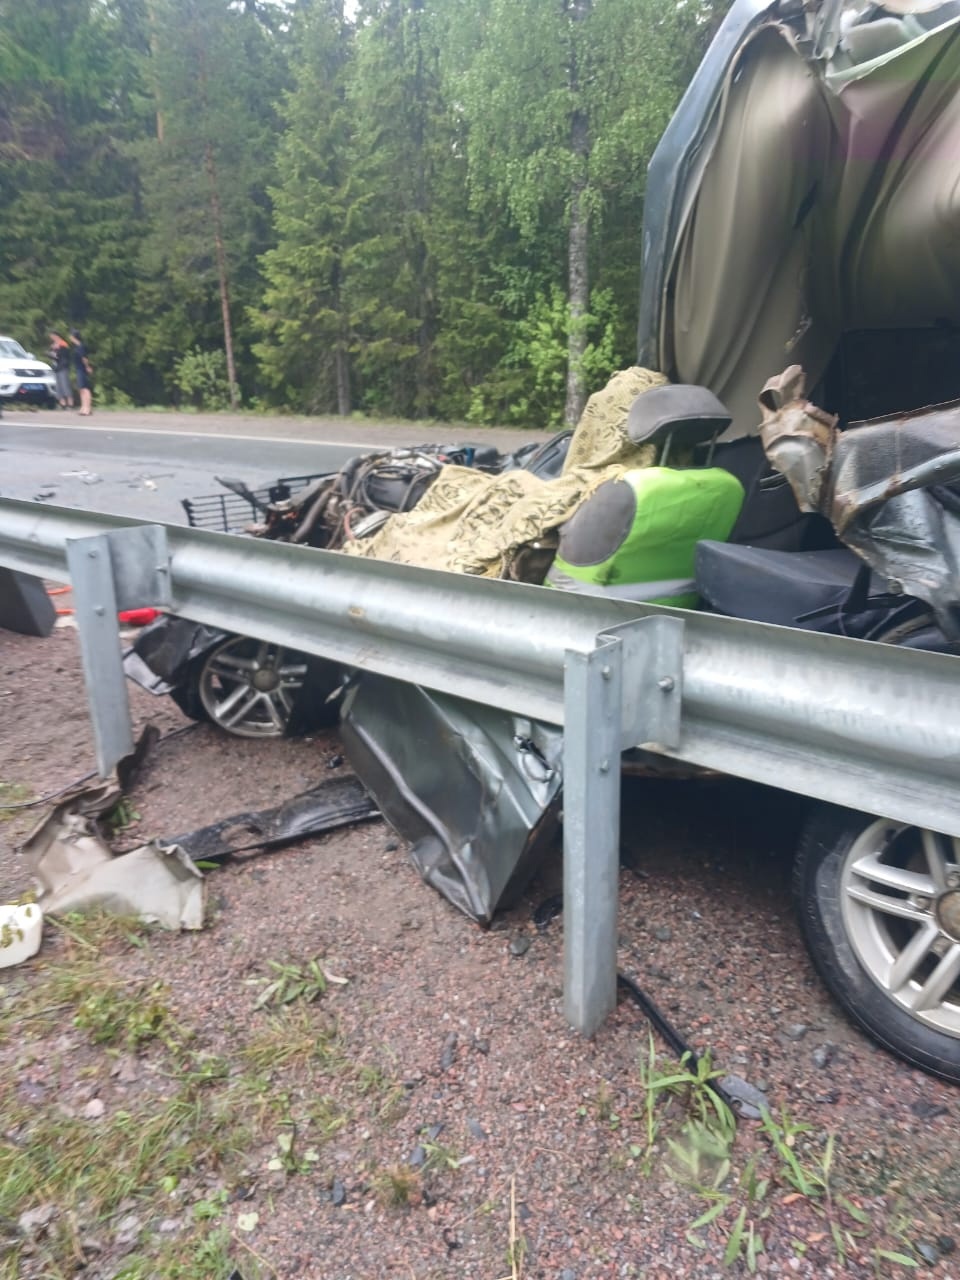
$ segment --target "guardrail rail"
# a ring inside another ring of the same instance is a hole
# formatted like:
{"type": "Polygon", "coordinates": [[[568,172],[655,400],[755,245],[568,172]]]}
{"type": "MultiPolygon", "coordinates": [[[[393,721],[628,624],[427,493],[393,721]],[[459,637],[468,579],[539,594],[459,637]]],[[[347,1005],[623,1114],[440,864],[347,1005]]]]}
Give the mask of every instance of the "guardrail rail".
{"type": "Polygon", "coordinates": [[[179,526],[147,525],[119,517],[0,498],[0,565],[72,585],[99,768],[105,774],[133,747],[116,616],[118,609],[154,606],[205,623],[560,725],[564,727],[564,983],[566,1016],[577,1030],[591,1035],[615,1005],[621,751],[632,747],[960,837],[960,699],[955,658],[710,615],[441,572],[179,526]]]}

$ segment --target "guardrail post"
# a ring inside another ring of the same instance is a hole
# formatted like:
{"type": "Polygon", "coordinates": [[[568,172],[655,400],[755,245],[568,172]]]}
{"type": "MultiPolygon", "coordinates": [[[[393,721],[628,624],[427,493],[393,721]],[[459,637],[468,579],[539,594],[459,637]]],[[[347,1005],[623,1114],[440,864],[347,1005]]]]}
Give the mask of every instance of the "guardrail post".
{"type": "Polygon", "coordinates": [[[74,606],[81,647],[81,655],[92,724],[97,765],[100,775],[106,778],[118,761],[133,750],[133,737],[117,620],[118,609],[107,535],[103,534],[67,542],[67,562],[73,589],[74,606]]]}
{"type": "Polygon", "coordinates": [[[615,1007],[618,885],[619,871],[622,644],[619,638],[605,636],[591,653],[568,651],[565,656],[564,805],[564,993],[566,1018],[576,1030],[590,1036],[615,1007]]]}
{"type": "Polygon", "coordinates": [[[118,609],[169,604],[170,594],[165,530],[159,526],[141,526],[66,541],[66,556],[72,590],[99,775],[107,777],[119,760],[133,751],[133,736],[117,619],[118,609]]]}
{"type": "Polygon", "coordinates": [[[620,754],[626,748],[644,745],[674,747],[679,743],[683,668],[683,620],[664,616],[639,619],[601,632],[592,652],[567,651],[564,666],[564,989],[566,1018],[577,1031],[590,1036],[615,1007],[620,828],[620,754]]]}

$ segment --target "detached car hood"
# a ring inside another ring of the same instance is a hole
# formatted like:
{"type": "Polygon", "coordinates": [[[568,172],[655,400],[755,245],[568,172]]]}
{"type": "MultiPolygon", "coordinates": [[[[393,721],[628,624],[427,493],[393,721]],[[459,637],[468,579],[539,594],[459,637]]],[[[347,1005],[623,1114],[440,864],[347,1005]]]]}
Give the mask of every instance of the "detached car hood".
{"type": "Polygon", "coordinates": [[[863,3],[736,0],[716,36],[651,160],[645,210],[638,360],[675,381],[707,385],[734,414],[725,440],[756,433],[760,423],[756,398],[772,370],[801,363],[815,385],[845,331],[956,326],[960,321],[960,9],[959,0],[892,0],[883,8],[863,3]]]}

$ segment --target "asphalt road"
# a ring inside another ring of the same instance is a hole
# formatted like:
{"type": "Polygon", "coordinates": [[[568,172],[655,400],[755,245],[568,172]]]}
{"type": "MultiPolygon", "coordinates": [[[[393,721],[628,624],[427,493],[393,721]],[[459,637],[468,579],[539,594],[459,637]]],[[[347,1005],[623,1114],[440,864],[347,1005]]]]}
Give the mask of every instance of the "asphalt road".
{"type": "Polygon", "coordinates": [[[115,411],[94,413],[92,422],[79,422],[76,413],[6,411],[0,421],[0,496],[175,523],[186,522],[181,499],[222,491],[215,478],[218,474],[236,478],[255,488],[282,476],[317,474],[337,469],[352,454],[377,448],[414,444],[477,441],[508,450],[543,436],[517,430],[426,426],[416,423],[372,423],[350,419],[312,419],[115,411]]]}

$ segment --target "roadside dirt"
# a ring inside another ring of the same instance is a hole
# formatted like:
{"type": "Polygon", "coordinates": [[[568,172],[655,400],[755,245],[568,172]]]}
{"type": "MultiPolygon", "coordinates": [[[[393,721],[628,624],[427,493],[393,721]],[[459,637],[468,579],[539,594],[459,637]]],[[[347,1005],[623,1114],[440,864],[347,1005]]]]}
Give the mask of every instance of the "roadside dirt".
{"type": "MultiPolygon", "coordinates": [[[[806,958],[789,904],[789,858],[800,807],[784,796],[732,782],[625,782],[620,964],[715,1065],[768,1091],[778,1139],[744,1119],[724,1152],[702,1150],[681,1098],[644,1087],[671,1074],[671,1059],[662,1043],[651,1074],[649,1027],[635,1005],[625,1002],[591,1042],[573,1036],[562,1019],[562,920],[536,927],[533,912],[561,888],[558,849],[518,907],[481,931],[420,882],[395,835],[379,820],[208,873],[208,926],[196,935],[92,933],[48,927],[38,958],[0,981],[0,1277],[282,1277],[286,1280],[581,1280],[758,1275],[849,1278],[907,1275],[918,1265],[944,1280],[960,1276],[953,1240],[960,1186],[956,1089],[904,1066],[867,1041],[834,1008],[806,958]],[[285,964],[304,976],[313,958],[341,982],[280,1008],[257,1003],[285,964]],[[154,1119],[173,1099],[182,1110],[149,1152],[154,1119]],[[102,1187],[88,1156],[70,1163],[81,1140],[99,1144],[102,1187]],[[55,1151],[41,1178],[27,1171],[55,1151]]],[[[288,742],[242,742],[202,726],[160,744],[130,798],[138,819],[118,836],[123,845],[188,830],[241,810],[274,804],[330,776],[340,749],[334,733],[288,742]]],[[[0,801],[54,791],[93,766],[75,633],[61,629],[42,642],[0,631],[0,801]]],[[[20,896],[29,881],[16,847],[42,809],[0,812],[0,902],[20,896]]],[[[186,723],[172,704],[131,689],[134,717],[168,731],[186,723]]]]}

